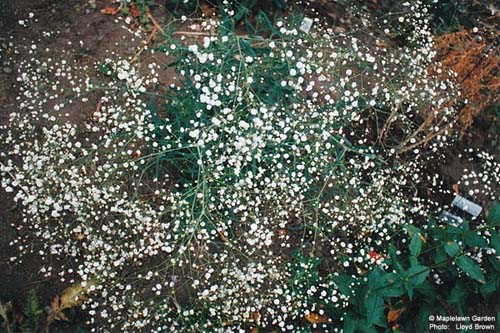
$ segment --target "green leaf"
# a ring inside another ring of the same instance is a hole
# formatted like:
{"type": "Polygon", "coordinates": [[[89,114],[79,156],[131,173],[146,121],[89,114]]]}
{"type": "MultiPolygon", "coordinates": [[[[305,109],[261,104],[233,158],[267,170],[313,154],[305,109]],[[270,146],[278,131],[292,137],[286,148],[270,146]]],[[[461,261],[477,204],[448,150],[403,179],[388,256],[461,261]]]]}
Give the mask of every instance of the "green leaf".
{"type": "Polygon", "coordinates": [[[429,318],[433,311],[432,305],[423,305],[425,306],[421,306],[417,316],[417,332],[424,332],[428,330],[429,328],[429,318]]]}
{"type": "Polygon", "coordinates": [[[470,258],[470,257],[464,255],[457,258],[456,262],[459,268],[466,273],[473,279],[478,281],[481,283],[485,283],[485,278],[483,272],[482,272],[480,267],[477,262],[470,258]]]}
{"type": "Polygon", "coordinates": [[[479,235],[476,231],[469,231],[464,234],[464,239],[467,245],[473,247],[477,246],[478,247],[487,247],[488,245],[485,239],[479,235]]]}
{"type": "Polygon", "coordinates": [[[394,265],[398,263],[397,249],[396,248],[393,242],[391,242],[388,248],[388,260],[394,265]]]}
{"type": "Polygon", "coordinates": [[[494,230],[491,231],[492,234],[490,238],[490,242],[492,247],[496,250],[497,253],[500,253],[500,237],[499,233],[494,230]]]}
{"type": "Polygon", "coordinates": [[[462,283],[457,283],[453,288],[450,293],[450,295],[447,300],[447,302],[453,305],[460,306],[461,304],[465,304],[465,301],[467,297],[468,293],[465,287],[462,283]]]}
{"type": "Polygon", "coordinates": [[[489,210],[488,215],[488,221],[491,226],[500,226],[500,203],[496,200],[495,200],[491,209],[489,210]]]}
{"type": "Polygon", "coordinates": [[[454,241],[449,241],[444,243],[444,248],[447,254],[451,257],[455,257],[459,250],[459,245],[454,241]]]}
{"type": "Polygon", "coordinates": [[[412,225],[406,225],[405,228],[411,237],[412,236],[415,234],[417,234],[421,233],[421,229],[412,225]]]}
{"type": "Polygon", "coordinates": [[[356,325],[359,331],[365,333],[378,333],[378,331],[371,325],[373,324],[369,324],[364,321],[360,321],[362,322],[358,322],[356,325]]]}
{"type": "Polygon", "coordinates": [[[352,283],[355,282],[355,281],[352,276],[348,275],[339,275],[337,276],[332,276],[332,280],[333,280],[337,289],[344,294],[350,296],[352,296],[354,291],[352,287],[352,283]]]}
{"type": "Polygon", "coordinates": [[[417,286],[424,282],[427,277],[428,276],[430,271],[429,267],[422,265],[418,264],[411,267],[406,271],[405,275],[408,280],[413,286],[417,286]]]}
{"type": "Polygon", "coordinates": [[[343,329],[344,333],[354,333],[356,328],[356,323],[357,321],[355,319],[348,315],[346,315],[343,320],[344,322],[343,329]]]}
{"type": "Polygon", "coordinates": [[[409,259],[409,261],[410,267],[417,266],[420,264],[417,258],[417,257],[410,256],[409,259]]]}
{"type": "Polygon", "coordinates": [[[487,299],[497,290],[497,280],[495,279],[491,279],[491,280],[482,285],[481,285],[479,289],[484,298],[487,299]]]}
{"type": "Polygon", "coordinates": [[[440,264],[446,261],[447,259],[447,257],[445,249],[442,247],[437,247],[434,252],[433,256],[434,262],[434,264],[440,264]]]}
{"type": "Polygon", "coordinates": [[[412,256],[419,257],[417,256],[421,253],[422,247],[422,241],[420,237],[421,237],[419,233],[414,233],[411,239],[410,246],[410,252],[412,256]]]}
{"type": "Polygon", "coordinates": [[[400,277],[394,273],[388,273],[384,271],[378,267],[377,267],[371,271],[368,276],[368,285],[370,292],[376,295],[386,297],[397,297],[402,295],[403,291],[400,277]]]}
{"type": "Polygon", "coordinates": [[[241,39],[240,38],[239,42],[242,52],[253,57],[257,56],[256,55],[255,51],[251,44],[247,40],[241,39]]]}
{"type": "Polygon", "coordinates": [[[423,300],[424,299],[426,303],[432,304],[435,300],[438,294],[437,295],[436,287],[431,283],[427,280],[424,281],[424,282],[415,288],[415,291],[424,296],[423,300]]]}
{"type": "Polygon", "coordinates": [[[402,282],[400,278],[397,274],[393,273],[386,273],[380,278],[375,287],[374,293],[380,296],[387,297],[398,297],[404,294],[401,281],[402,282]]]}
{"type": "Polygon", "coordinates": [[[412,285],[409,283],[405,283],[405,289],[408,295],[411,301],[413,299],[413,295],[414,293],[412,285]]]}
{"type": "Polygon", "coordinates": [[[489,257],[488,255],[488,260],[492,266],[495,271],[500,272],[500,260],[495,257],[490,255],[489,257]]]}
{"type": "Polygon", "coordinates": [[[464,219],[462,223],[459,227],[459,229],[463,232],[469,231],[470,226],[469,225],[469,221],[466,219],[464,219]]]}
{"type": "Polygon", "coordinates": [[[368,275],[368,287],[371,289],[378,288],[376,287],[380,286],[380,281],[383,274],[384,273],[382,269],[378,266],[377,265],[368,275]]]}
{"type": "Polygon", "coordinates": [[[384,308],[383,298],[380,296],[373,294],[369,294],[365,296],[365,302],[366,314],[368,325],[371,325],[377,321],[383,314],[384,308]]]}
{"type": "Polygon", "coordinates": [[[26,316],[26,320],[22,324],[22,329],[27,332],[37,332],[39,325],[39,320],[40,316],[44,313],[43,309],[39,305],[39,304],[35,289],[31,289],[28,294],[27,300],[24,309],[24,315],[26,316]]]}
{"type": "Polygon", "coordinates": [[[274,2],[277,8],[281,9],[282,10],[286,8],[286,1],[284,0],[274,0],[274,2]]]}

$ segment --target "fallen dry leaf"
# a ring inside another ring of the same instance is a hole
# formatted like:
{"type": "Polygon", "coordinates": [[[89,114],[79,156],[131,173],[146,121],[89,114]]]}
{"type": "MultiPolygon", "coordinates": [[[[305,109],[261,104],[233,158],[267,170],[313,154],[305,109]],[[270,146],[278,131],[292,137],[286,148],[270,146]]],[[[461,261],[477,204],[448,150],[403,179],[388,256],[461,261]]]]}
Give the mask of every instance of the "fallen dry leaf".
{"type": "Polygon", "coordinates": [[[457,184],[453,184],[452,186],[453,190],[456,194],[459,194],[459,185],[457,184]]]}
{"type": "Polygon", "coordinates": [[[402,307],[404,308],[395,309],[391,308],[388,313],[387,316],[387,321],[388,323],[395,322],[406,309],[406,308],[402,307]]]}
{"type": "Polygon", "coordinates": [[[310,322],[314,324],[323,323],[329,323],[330,321],[329,317],[325,315],[320,315],[316,313],[311,313],[304,316],[310,322]]]}
{"type": "Polygon", "coordinates": [[[119,12],[119,8],[117,7],[113,7],[109,6],[111,7],[107,7],[101,10],[101,13],[107,15],[115,15],[119,12]]]}
{"type": "Polygon", "coordinates": [[[80,283],[75,284],[70,286],[64,290],[60,296],[58,295],[55,296],[51,303],[51,311],[47,318],[47,326],[49,326],[53,321],[57,320],[61,320],[68,321],[68,319],[62,311],[79,305],[86,299],[85,293],[95,282],[88,281],[85,287],[80,283]]]}
{"type": "Polygon", "coordinates": [[[388,46],[387,43],[383,42],[376,42],[376,47],[380,49],[387,49],[388,46]]]}
{"type": "Polygon", "coordinates": [[[135,18],[139,17],[140,16],[140,12],[137,8],[135,4],[132,4],[130,10],[130,14],[135,18]]]}
{"type": "Polygon", "coordinates": [[[210,16],[214,15],[215,11],[215,7],[214,7],[206,2],[207,1],[202,1],[202,4],[201,2],[200,7],[204,15],[209,16],[210,16]]]}

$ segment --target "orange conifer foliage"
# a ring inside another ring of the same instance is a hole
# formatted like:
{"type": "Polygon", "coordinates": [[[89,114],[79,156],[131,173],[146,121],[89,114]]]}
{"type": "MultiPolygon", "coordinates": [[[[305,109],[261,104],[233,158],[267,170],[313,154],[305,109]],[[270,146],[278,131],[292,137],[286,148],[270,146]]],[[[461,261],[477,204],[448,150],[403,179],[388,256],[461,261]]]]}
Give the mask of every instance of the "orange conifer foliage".
{"type": "Polygon", "coordinates": [[[443,75],[450,76],[450,70],[458,75],[453,79],[458,83],[461,90],[462,98],[468,102],[460,111],[458,118],[459,123],[463,132],[472,125],[474,116],[478,114],[486,107],[500,101],[500,38],[498,34],[494,34],[495,38],[490,37],[484,32],[475,33],[467,30],[461,30],[461,31],[445,34],[437,38],[436,49],[438,58],[441,62],[443,67],[443,75]]]}

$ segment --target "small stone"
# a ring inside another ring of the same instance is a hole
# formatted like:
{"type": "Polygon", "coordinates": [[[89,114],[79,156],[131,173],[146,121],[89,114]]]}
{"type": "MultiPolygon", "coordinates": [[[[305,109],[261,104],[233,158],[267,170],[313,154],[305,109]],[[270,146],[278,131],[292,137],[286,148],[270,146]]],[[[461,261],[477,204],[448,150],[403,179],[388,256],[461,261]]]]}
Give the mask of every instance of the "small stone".
{"type": "Polygon", "coordinates": [[[12,68],[8,67],[3,67],[3,72],[7,74],[11,74],[13,72],[12,68]]]}

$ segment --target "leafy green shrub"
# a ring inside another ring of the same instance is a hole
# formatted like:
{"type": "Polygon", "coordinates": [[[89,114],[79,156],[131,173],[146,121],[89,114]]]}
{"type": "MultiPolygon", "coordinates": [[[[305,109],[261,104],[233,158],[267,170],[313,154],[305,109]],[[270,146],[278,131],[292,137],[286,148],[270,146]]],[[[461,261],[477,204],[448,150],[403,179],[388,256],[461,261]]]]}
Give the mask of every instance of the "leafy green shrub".
{"type": "Polygon", "coordinates": [[[396,246],[397,238],[389,245],[387,259],[383,263],[366,274],[367,279],[357,278],[347,275],[338,277],[344,282],[348,281],[355,286],[351,292],[355,296],[350,301],[351,312],[344,314],[350,318],[344,325],[344,332],[353,332],[357,329],[376,332],[376,328],[390,328],[389,324],[395,325],[386,321],[387,313],[393,309],[401,309],[410,315],[406,319],[403,311],[403,318],[398,321],[402,330],[423,332],[429,329],[429,315],[447,316],[452,307],[458,316],[477,315],[478,309],[466,305],[474,303],[498,305],[498,297],[500,289],[500,262],[498,257],[500,242],[500,235],[498,231],[500,208],[499,202],[495,202],[494,207],[490,210],[488,223],[479,225],[474,229],[470,230],[470,223],[466,221],[458,227],[438,221],[429,221],[424,230],[411,226],[406,227],[408,246],[396,246]],[[384,304],[388,304],[386,311],[384,304]]]}

